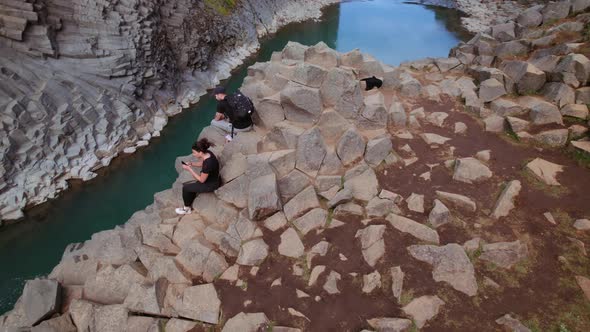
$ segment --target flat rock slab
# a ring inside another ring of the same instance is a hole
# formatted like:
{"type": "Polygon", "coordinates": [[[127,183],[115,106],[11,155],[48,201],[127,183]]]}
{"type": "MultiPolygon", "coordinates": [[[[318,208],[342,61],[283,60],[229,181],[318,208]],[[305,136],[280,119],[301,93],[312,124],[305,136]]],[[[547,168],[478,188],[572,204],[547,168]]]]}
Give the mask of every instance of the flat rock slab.
{"type": "Polygon", "coordinates": [[[493,174],[487,166],[477,159],[471,157],[465,158],[457,159],[455,163],[455,168],[453,176],[454,180],[467,183],[474,183],[483,181],[490,178],[493,174]]]}
{"type": "Polygon", "coordinates": [[[243,244],[239,252],[238,257],[236,262],[241,265],[250,265],[248,266],[260,265],[267,256],[269,247],[261,238],[259,238],[247,242],[243,244]]]}
{"type": "Polygon", "coordinates": [[[281,241],[278,247],[278,250],[280,254],[288,257],[297,258],[303,255],[305,249],[303,244],[296,231],[292,228],[288,228],[288,229],[284,231],[281,235],[281,241]]]}
{"type": "Polygon", "coordinates": [[[220,312],[221,302],[218,296],[215,288],[213,284],[203,284],[186,288],[183,293],[182,305],[178,310],[181,316],[201,321],[212,324],[217,324],[220,312]]]}
{"type": "Polygon", "coordinates": [[[471,199],[465,196],[457,194],[440,191],[436,191],[437,198],[454,206],[468,211],[475,212],[476,210],[476,203],[471,199]]]}
{"type": "Polygon", "coordinates": [[[367,320],[368,324],[377,331],[397,332],[401,332],[406,331],[411,327],[412,321],[408,319],[396,318],[391,318],[381,317],[379,318],[375,318],[367,320]]]}
{"type": "Polygon", "coordinates": [[[360,238],[363,257],[368,264],[373,267],[377,262],[384,255],[385,251],[383,236],[386,226],[384,225],[371,225],[359,231],[358,230],[355,236],[356,238],[360,238]]]}
{"type": "Polygon", "coordinates": [[[406,199],[408,210],[420,213],[424,213],[424,195],[416,194],[417,193],[413,193],[406,199]]]}
{"type": "Polygon", "coordinates": [[[509,268],[528,256],[528,247],[518,240],[513,242],[500,242],[483,245],[483,253],[479,258],[483,260],[489,261],[503,268],[509,268]]]}
{"type": "Polygon", "coordinates": [[[495,219],[507,216],[509,213],[515,206],[514,202],[519,193],[521,189],[521,184],[519,180],[513,180],[508,183],[500,195],[496,203],[490,216],[495,219]]]}
{"type": "Polygon", "coordinates": [[[59,310],[61,295],[61,287],[58,282],[53,280],[41,279],[35,279],[27,282],[24,287],[22,300],[23,302],[23,309],[27,323],[31,326],[48,317],[49,317],[59,310]]]}
{"type": "Polygon", "coordinates": [[[439,312],[441,306],[446,303],[437,296],[423,296],[413,300],[407,305],[402,308],[405,313],[413,318],[415,323],[418,328],[423,328],[427,321],[435,317],[439,312]]]}
{"type": "Polygon", "coordinates": [[[559,186],[560,184],[557,180],[557,174],[563,171],[563,166],[544,160],[540,158],[537,158],[530,162],[526,165],[527,169],[531,171],[538,179],[549,185],[559,186]]]}
{"type": "Polygon", "coordinates": [[[525,326],[519,321],[508,314],[507,314],[494,321],[498,324],[503,326],[511,331],[516,332],[531,332],[531,330],[525,326]]]}
{"type": "Polygon", "coordinates": [[[437,232],[429,227],[408,218],[394,214],[391,214],[386,218],[393,227],[399,231],[404,233],[408,233],[417,238],[421,240],[438,244],[439,242],[439,236],[437,232]]]}
{"type": "Polygon", "coordinates": [[[248,332],[256,332],[270,322],[267,317],[264,313],[248,313],[240,312],[240,313],[229,319],[226,323],[221,331],[224,332],[235,332],[239,331],[248,332]]]}
{"type": "Polygon", "coordinates": [[[453,243],[438,247],[430,245],[415,245],[408,247],[408,251],[414,258],[427,263],[433,266],[433,270],[432,275],[434,280],[438,282],[443,281],[448,283],[455,289],[464,293],[469,296],[476,295],[478,288],[475,276],[475,272],[472,264],[465,252],[462,246],[453,243]]]}
{"type": "Polygon", "coordinates": [[[590,142],[588,141],[571,141],[571,143],[574,147],[583,151],[587,153],[590,153],[590,142]]]}
{"type": "Polygon", "coordinates": [[[445,137],[432,133],[424,133],[419,136],[424,140],[426,144],[431,145],[442,145],[446,143],[448,141],[452,139],[445,137]]]}

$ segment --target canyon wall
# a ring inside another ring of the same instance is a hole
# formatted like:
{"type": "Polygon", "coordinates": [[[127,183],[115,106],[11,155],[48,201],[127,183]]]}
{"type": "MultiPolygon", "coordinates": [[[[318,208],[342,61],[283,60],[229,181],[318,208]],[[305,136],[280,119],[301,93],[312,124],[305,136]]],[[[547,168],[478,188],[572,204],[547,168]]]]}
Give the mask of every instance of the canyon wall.
{"type": "Polygon", "coordinates": [[[321,17],[321,8],[339,0],[169,0],[0,0],[0,221],[21,218],[23,207],[41,203],[53,197],[68,186],[67,179],[89,180],[95,176],[94,170],[109,164],[120,152],[132,152],[160,133],[168,118],[197,101],[206,90],[230,75],[230,71],[259,47],[259,38],[290,22],[321,17]]]}

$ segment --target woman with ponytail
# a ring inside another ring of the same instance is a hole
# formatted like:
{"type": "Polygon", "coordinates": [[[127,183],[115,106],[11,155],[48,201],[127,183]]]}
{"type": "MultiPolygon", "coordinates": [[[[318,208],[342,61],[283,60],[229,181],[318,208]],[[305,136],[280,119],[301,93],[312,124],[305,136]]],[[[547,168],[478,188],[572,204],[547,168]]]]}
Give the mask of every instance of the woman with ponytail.
{"type": "Polygon", "coordinates": [[[218,188],[221,183],[219,175],[219,163],[215,155],[208,149],[214,145],[205,138],[203,138],[194,143],[192,147],[192,155],[200,160],[195,163],[183,163],[182,168],[188,171],[196,181],[183,184],[182,195],[184,206],[176,209],[176,213],[182,215],[187,214],[192,212],[192,204],[198,194],[206,192],[212,192],[218,188]],[[198,174],[191,168],[194,167],[201,167],[201,172],[198,174]]]}

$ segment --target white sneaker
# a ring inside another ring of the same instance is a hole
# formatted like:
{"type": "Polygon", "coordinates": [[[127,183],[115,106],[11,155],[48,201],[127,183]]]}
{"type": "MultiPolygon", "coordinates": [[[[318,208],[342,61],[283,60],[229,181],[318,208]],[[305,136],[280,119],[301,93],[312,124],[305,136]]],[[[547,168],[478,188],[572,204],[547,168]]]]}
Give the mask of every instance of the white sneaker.
{"type": "Polygon", "coordinates": [[[180,208],[176,208],[175,211],[177,214],[182,215],[190,214],[192,212],[191,208],[187,207],[182,207],[180,208]]]}

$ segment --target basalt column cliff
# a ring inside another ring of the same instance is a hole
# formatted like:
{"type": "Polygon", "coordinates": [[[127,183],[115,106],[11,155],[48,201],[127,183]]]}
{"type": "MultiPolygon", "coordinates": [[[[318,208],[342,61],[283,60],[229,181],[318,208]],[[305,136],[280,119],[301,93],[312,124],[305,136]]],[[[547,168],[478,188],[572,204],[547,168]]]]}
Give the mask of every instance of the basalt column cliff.
{"type": "Polygon", "coordinates": [[[205,90],[229,75],[229,71],[259,47],[258,38],[287,23],[320,16],[322,7],[338,0],[191,0],[97,0],[0,0],[0,220],[19,219],[25,206],[44,202],[66,187],[68,179],[89,179],[95,176],[94,170],[109,164],[114,157],[125,149],[130,153],[137,146],[144,145],[165,126],[168,117],[198,100],[205,90]]]}

